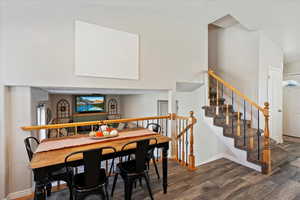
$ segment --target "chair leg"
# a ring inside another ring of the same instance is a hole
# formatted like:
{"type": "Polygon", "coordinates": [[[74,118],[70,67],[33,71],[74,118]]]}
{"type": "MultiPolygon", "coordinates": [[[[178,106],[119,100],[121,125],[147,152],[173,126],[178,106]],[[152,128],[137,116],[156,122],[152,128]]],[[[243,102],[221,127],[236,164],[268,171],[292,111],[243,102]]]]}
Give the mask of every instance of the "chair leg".
{"type": "Polygon", "coordinates": [[[46,188],[47,196],[50,197],[51,196],[52,184],[50,183],[49,182],[46,186],[46,188]]]}
{"type": "Polygon", "coordinates": [[[158,180],[160,180],[160,176],[159,173],[156,162],[154,157],[152,158],[155,169],[157,176],[158,180]]]}
{"type": "Polygon", "coordinates": [[[139,182],[141,187],[142,187],[142,178],[139,178],[139,182]]]}
{"type": "Polygon", "coordinates": [[[73,188],[71,183],[67,183],[69,190],[69,200],[73,200],[73,188]]]}
{"type": "Polygon", "coordinates": [[[149,181],[149,177],[147,173],[145,173],[144,176],[148,190],[151,200],[153,200],[152,190],[151,189],[149,181]]]}
{"type": "Polygon", "coordinates": [[[112,198],[113,196],[113,195],[115,187],[118,177],[118,175],[120,174],[116,173],[114,179],[112,187],[111,196],[112,198]]]}
{"type": "Polygon", "coordinates": [[[105,187],[105,199],[108,200],[109,200],[108,188],[108,184],[106,182],[105,187]]]}
{"type": "Polygon", "coordinates": [[[132,191],[133,187],[133,184],[134,180],[126,179],[128,180],[124,180],[124,192],[125,200],[131,200],[132,191]]]}

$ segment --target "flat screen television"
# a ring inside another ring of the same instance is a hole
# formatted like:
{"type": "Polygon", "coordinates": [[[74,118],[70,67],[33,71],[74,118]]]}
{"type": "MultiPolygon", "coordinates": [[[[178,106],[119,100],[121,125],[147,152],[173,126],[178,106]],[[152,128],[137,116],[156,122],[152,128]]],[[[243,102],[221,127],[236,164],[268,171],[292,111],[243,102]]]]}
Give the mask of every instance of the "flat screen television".
{"type": "Polygon", "coordinates": [[[101,95],[81,95],[75,97],[75,112],[79,113],[96,112],[105,112],[105,96],[101,95]]]}

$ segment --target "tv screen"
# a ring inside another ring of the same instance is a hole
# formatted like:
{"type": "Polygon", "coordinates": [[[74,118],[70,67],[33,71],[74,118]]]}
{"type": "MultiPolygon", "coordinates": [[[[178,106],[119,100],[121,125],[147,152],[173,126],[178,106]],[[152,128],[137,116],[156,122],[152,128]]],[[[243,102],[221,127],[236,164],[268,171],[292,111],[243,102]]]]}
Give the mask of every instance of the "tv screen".
{"type": "Polygon", "coordinates": [[[75,105],[75,111],[79,113],[86,112],[104,112],[105,110],[105,97],[103,96],[76,96],[75,105]]]}

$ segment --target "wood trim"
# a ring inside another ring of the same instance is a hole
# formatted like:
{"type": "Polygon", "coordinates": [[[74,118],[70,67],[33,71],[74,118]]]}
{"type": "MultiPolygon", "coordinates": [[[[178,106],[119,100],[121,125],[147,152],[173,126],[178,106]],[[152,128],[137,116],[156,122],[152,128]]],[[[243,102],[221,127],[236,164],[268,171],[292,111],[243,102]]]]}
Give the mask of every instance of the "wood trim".
{"type": "Polygon", "coordinates": [[[71,116],[75,117],[74,116],[76,117],[85,116],[89,116],[104,115],[108,115],[108,113],[106,112],[100,112],[96,113],[76,113],[71,116]]]}
{"type": "Polygon", "coordinates": [[[242,98],[250,104],[258,109],[262,112],[263,112],[264,115],[266,115],[266,110],[253,101],[248,97],[241,92],[230,84],[222,79],[222,78],[217,75],[211,70],[210,71],[209,69],[208,74],[215,79],[220,82],[226,87],[242,98]]]}
{"type": "Polygon", "coordinates": [[[185,120],[189,120],[190,118],[191,117],[181,116],[176,115],[177,120],[178,119],[185,120]]]}
{"type": "Polygon", "coordinates": [[[105,120],[95,121],[83,122],[71,123],[57,124],[38,126],[25,126],[21,127],[23,131],[28,131],[44,129],[58,129],[63,128],[78,127],[82,126],[101,125],[117,123],[123,123],[135,121],[151,120],[160,119],[171,119],[171,114],[163,116],[146,117],[138,118],[137,118],[115,119],[117,120],[105,120]]]}
{"type": "MultiPolygon", "coordinates": [[[[262,170],[263,174],[270,174],[272,170],[271,161],[271,157],[270,140],[269,123],[269,114],[265,116],[265,120],[264,137],[264,146],[263,153],[262,170]]],[[[269,104],[268,102],[265,102],[265,110],[269,113],[269,104]]]]}

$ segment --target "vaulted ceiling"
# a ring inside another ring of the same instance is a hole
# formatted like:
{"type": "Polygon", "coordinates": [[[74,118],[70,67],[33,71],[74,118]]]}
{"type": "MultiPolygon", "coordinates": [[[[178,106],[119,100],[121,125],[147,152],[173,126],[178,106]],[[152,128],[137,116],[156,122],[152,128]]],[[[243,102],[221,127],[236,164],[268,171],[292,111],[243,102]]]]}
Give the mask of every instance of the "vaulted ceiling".
{"type": "Polygon", "coordinates": [[[300,1],[296,0],[251,0],[247,1],[235,0],[209,0],[207,3],[207,16],[212,20],[216,17],[229,14],[235,17],[249,28],[253,30],[262,30],[276,43],[283,49],[285,57],[285,63],[293,62],[300,60],[300,22],[299,24],[300,16],[300,1]]]}

